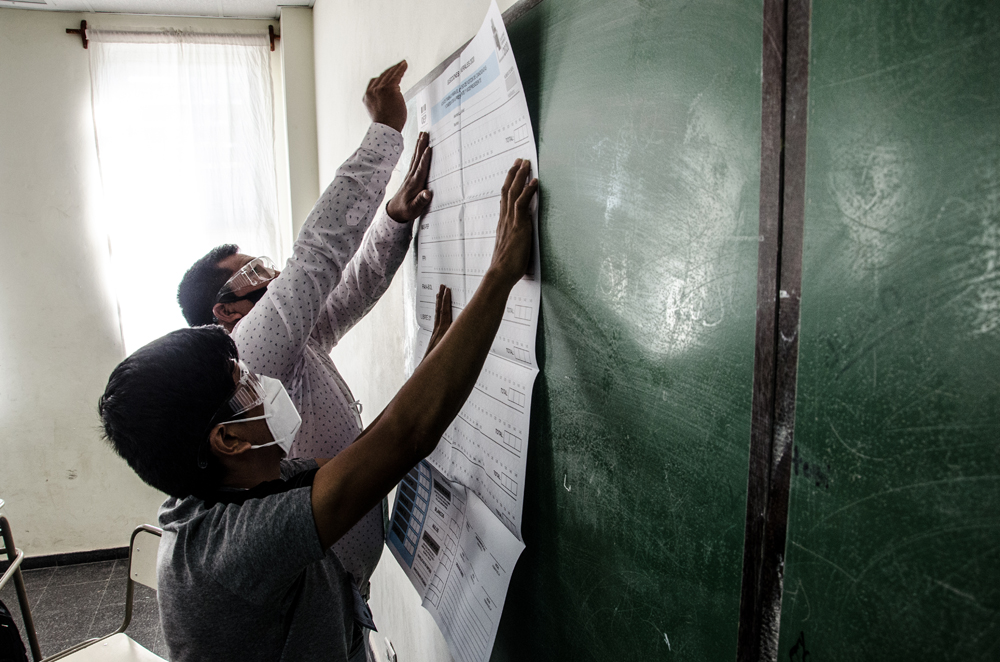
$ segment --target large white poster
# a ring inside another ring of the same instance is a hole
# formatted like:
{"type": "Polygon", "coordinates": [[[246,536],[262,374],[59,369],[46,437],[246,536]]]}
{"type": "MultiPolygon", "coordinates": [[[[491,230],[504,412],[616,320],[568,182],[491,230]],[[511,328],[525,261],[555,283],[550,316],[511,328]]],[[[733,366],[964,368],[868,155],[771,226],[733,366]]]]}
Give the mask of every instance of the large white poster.
{"type": "MultiPolygon", "coordinates": [[[[533,208],[536,244],[530,271],[512,290],[501,326],[472,394],[432,455],[399,486],[387,543],[440,626],[458,662],[488,661],[513,566],[522,550],[521,523],[532,388],[538,371],[534,345],[540,304],[539,262],[537,246],[537,209],[533,208]]],[[[480,284],[492,258],[502,183],[515,158],[530,159],[534,176],[538,177],[536,148],[522,85],[501,14],[493,2],[478,34],[452,63],[410,100],[418,131],[428,132],[433,152],[428,185],[434,192],[433,202],[417,228],[416,316],[419,329],[414,355],[422,357],[433,329],[435,296],[441,283],[451,288],[454,314],[459,314],[480,284]]]]}

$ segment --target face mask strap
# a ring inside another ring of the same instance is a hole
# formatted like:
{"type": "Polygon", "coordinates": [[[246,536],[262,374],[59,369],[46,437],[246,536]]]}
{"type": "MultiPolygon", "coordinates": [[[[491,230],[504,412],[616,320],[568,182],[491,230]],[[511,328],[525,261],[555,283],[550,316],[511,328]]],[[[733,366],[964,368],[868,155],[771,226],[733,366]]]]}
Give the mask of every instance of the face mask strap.
{"type": "Polygon", "coordinates": [[[247,417],[249,418],[231,420],[219,423],[216,425],[224,425],[261,420],[265,420],[270,418],[274,415],[272,413],[268,413],[263,415],[254,417],[247,417]]]}

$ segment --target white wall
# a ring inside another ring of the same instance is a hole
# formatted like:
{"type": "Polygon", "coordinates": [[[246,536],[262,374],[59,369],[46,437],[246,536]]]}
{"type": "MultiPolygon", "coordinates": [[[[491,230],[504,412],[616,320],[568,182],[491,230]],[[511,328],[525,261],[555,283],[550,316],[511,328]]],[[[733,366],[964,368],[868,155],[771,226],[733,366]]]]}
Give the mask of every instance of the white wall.
{"type": "Polygon", "coordinates": [[[281,46],[284,107],[286,112],[286,136],[289,155],[289,166],[288,175],[293,236],[297,237],[299,231],[320,194],[317,153],[317,133],[312,9],[308,7],[287,7],[281,7],[281,46]]]}
{"type": "MultiPolygon", "coordinates": [[[[404,92],[477,32],[489,4],[488,0],[425,0],[418,3],[406,0],[373,0],[366,2],[350,2],[343,0],[316,0],[314,11],[314,31],[320,186],[325,187],[341,162],[355,150],[370,123],[361,101],[368,80],[399,60],[406,58],[410,66],[401,84],[404,92]]],[[[355,394],[365,404],[364,419],[369,423],[387,404],[405,380],[403,351],[404,333],[402,278],[398,277],[373,311],[334,348],[333,357],[355,394]]],[[[451,659],[444,641],[429,614],[420,607],[418,595],[386,549],[372,582],[372,608],[379,631],[373,637],[378,655],[384,655],[384,637],[391,640],[400,662],[446,661],[451,659]]],[[[394,192],[408,163],[400,163],[388,193],[394,192]]],[[[514,4],[514,0],[497,0],[501,11],[514,4]]]]}
{"type": "MultiPolygon", "coordinates": [[[[161,26],[266,31],[268,22],[97,15],[0,9],[0,186],[0,245],[4,262],[0,275],[0,497],[7,501],[3,512],[11,521],[18,546],[29,556],[125,546],[136,523],[153,522],[163,495],[143,484],[102,440],[96,404],[112,369],[124,357],[114,294],[110,288],[107,240],[99,216],[99,185],[90,102],[89,60],[79,38],[64,33],[85,18],[92,27],[131,26],[161,26]]],[[[279,165],[284,159],[283,139],[277,146],[279,165]]],[[[287,206],[287,185],[278,193],[287,206]]],[[[280,63],[273,63],[272,72],[280,77],[280,63]]],[[[279,102],[276,113],[280,122],[284,113],[279,102]]]]}

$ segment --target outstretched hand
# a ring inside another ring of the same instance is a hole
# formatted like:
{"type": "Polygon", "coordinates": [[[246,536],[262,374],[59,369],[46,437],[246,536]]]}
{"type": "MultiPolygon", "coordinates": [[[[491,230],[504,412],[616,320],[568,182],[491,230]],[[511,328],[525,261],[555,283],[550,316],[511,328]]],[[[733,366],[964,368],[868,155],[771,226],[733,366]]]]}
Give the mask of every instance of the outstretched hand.
{"type": "Polygon", "coordinates": [[[514,164],[509,170],[501,191],[501,204],[500,217],[497,227],[495,247],[490,269],[501,276],[513,286],[526,272],[532,248],[532,218],[529,208],[530,203],[538,188],[538,178],[527,180],[531,170],[528,160],[516,159],[514,164]]]}
{"type": "Polygon", "coordinates": [[[381,123],[401,132],[406,122],[407,114],[406,105],[400,87],[400,82],[407,68],[407,62],[404,60],[389,68],[379,76],[370,80],[364,97],[363,102],[373,122],[381,123]]]}
{"type": "Polygon", "coordinates": [[[425,354],[425,358],[440,341],[444,336],[450,327],[452,322],[452,310],[451,289],[442,284],[436,296],[434,326],[425,354]]]}
{"type": "Polygon", "coordinates": [[[422,131],[419,135],[413,157],[406,176],[400,188],[387,205],[386,210],[390,218],[399,223],[405,223],[413,221],[425,212],[431,201],[433,193],[426,188],[430,164],[432,149],[429,145],[429,135],[422,131]]]}

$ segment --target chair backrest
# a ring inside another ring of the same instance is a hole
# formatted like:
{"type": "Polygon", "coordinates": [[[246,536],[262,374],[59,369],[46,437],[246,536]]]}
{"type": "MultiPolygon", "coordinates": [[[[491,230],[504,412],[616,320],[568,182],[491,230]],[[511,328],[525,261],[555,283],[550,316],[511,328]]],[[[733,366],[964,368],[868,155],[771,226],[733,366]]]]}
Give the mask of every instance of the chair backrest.
{"type": "Polygon", "coordinates": [[[157,590],[157,577],[156,570],[158,549],[162,532],[159,528],[148,525],[141,525],[134,530],[131,542],[129,575],[131,580],[157,590]]]}

